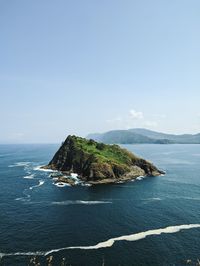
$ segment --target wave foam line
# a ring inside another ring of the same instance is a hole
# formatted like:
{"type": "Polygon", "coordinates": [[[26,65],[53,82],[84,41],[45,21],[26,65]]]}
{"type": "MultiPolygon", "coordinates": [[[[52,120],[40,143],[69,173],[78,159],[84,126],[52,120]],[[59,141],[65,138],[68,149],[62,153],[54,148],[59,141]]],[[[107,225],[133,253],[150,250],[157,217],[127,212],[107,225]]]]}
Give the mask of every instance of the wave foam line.
{"type": "Polygon", "coordinates": [[[35,252],[23,252],[7,253],[0,253],[0,258],[12,256],[47,256],[45,255],[46,253],[42,251],[37,251],[35,252]]]}
{"type": "Polygon", "coordinates": [[[25,252],[7,253],[0,253],[0,257],[13,256],[47,256],[53,253],[58,253],[56,252],[72,249],[92,250],[95,249],[107,248],[112,247],[115,242],[118,241],[137,241],[145,238],[149,236],[165,234],[169,234],[176,233],[182,230],[187,230],[195,228],[200,228],[200,224],[189,224],[187,225],[169,226],[169,227],[158,229],[150,230],[134,234],[121,236],[120,237],[112,238],[106,241],[98,243],[98,244],[91,246],[81,246],[67,247],[56,249],[55,249],[48,251],[25,252]]]}
{"type": "Polygon", "coordinates": [[[33,179],[35,175],[33,174],[27,173],[30,174],[23,177],[25,179],[33,179]]]}
{"type": "Polygon", "coordinates": [[[88,205],[103,204],[110,204],[113,202],[109,201],[92,201],[76,200],[66,200],[68,201],[54,202],[50,203],[53,205],[68,205],[77,204],[77,205],[81,204],[88,205]]]}
{"type": "Polygon", "coordinates": [[[42,185],[46,182],[43,180],[39,180],[39,183],[36,185],[30,187],[29,189],[31,190],[37,187],[43,186],[42,185]]]}
{"type": "Polygon", "coordinates": [[[15,200],[18,201],[30,201],[31,196],[28,192],[29,190],[33,190],[33,189],[41,186],[46,182],[43,180],[39,180],[39,183],[36,185],[32,186],[28,188],[23,191],[23,195],[25,195],[25,197],[16,198],[15,200]]]}
{"type": "Polygon", "coordinates": [[[127,235],[115,238],[112,238],[104,242],[101,242],[93,246],[89,246],[71,247],[67,248],[70,249],[82,249],[86,250],[95,249],[99,249],[103,248],[112,247],[115,242],[118,241],[137,241],[146,238],[147,236],[158,235],[165,233],[166,234],[170,234],[178,232],[182,230],[186,230],[194,228],[200,228],[200,224],[187,224],[189,225],[170,226],[165,228],[150,230],[147,231],[129,235],[127,235]]]}
{"type": "Polygon", "coordinates": [[[9,168],[16,167],[26,167],[30,165],[32,163],[30,162],[18,162],[13,164],[12,164],[8,166],[9,168]]]}
{"type": "Polygon", "coordinates": [[[29,201],[31,196],[31,195],[27,193],[27,189],[26,188],[23,192],[24,197],[17,198],[14,200],[19,201],[29,201]]]}

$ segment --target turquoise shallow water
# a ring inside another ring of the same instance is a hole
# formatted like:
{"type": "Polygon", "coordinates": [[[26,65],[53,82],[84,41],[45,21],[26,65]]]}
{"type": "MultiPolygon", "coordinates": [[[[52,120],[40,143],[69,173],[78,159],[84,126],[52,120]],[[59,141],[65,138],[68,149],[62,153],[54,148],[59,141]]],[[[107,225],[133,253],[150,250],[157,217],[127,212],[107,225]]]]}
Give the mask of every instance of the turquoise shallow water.
{"type": "Polygon", "coordinates": [[[200,145],[123,145],[129,150],[151,161],[166,172],[165,176],[148,178],[122,184],[104,185],[93,187],[56,187],[49,176],[48,172],[37,171],[37,166],[45,164],[49,161],[59,145],[0,145],[0,252],[2,256],[1,265],[27,265],[31,254],[38,254],[41,262],[45,266],[45,255],[50,254],[54,256],[54,265],[60,265],[61,260],[64,256],[71,265],[102,265],[103,259],[106,265],[186,265],[187,258],[196,261],[200,256],[199,250],[200,243],[200,145]]]}

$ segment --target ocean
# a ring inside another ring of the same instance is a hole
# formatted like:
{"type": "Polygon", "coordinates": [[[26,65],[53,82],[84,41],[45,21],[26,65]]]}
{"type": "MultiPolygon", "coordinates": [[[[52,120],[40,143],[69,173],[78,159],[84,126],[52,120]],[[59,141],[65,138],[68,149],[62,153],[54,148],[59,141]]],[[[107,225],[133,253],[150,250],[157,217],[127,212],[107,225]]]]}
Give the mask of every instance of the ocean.
{"type": "Polygon", "coordinates": [[[30,265],[30,259],[36,255],[40,265],[47,265],[46,258],[53,256],[53,265],[107,266],[128,265],[144,266],[195,265],[200,256],[200,145],[122,145],[127,149],[152,162],[159,168],[167,172],[164,176],[140,178],[136,180],[125,183],[95,186],[57,187],[50,176],[50,172],[40,171],[39,166],[47,164],[60,145],[37,145],[0,145],[0,265],[18,266],[30,265]]]}

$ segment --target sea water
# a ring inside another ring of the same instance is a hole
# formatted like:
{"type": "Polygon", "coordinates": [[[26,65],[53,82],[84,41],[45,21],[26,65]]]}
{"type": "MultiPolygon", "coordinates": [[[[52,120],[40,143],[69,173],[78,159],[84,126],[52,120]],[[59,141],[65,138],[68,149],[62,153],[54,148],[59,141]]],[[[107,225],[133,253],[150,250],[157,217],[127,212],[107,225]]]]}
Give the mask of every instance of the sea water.
{"type": "Polygon", "coordinates": [[[64,257],[69,265],[127,265],[150,265],[154,266],[171,265],[185,266],[188,259],[195,264],[200,255],[200,145],[124,145],[122,146],[142,157],[151,161],[158,167],[166,172],[165,176],[140,178],[132,182],[95,186],[57,187],[50,176],[52,172],[40,171],[39,166],[47,164],[60,145],[0,145],[0,256],[2,265],[28,265],[31,257],[36,255],[42,266],[46,264],[46,257],[53,256],[54,265],[60,265],[64,257]]]}

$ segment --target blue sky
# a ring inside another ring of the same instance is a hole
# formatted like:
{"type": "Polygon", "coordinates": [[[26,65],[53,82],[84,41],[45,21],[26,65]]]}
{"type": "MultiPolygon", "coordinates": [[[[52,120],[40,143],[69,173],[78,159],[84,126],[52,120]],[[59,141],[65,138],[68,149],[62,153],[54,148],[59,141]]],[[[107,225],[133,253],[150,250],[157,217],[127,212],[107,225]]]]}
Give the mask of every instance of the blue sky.
{"type": "Polygon", "coordinates": [[[200,0],[142,0],[138,1],[130,0],[77,0],[73,1],[69,0],[17,0],[0,0],[0,31],[1,35],[0,50],[0,143],[60,142],[69,134],[76,134],[84,136],[92,132],[101,132],[113,129],[123,129],[137,127],[143,127],[159,131],[179,133],[195,133],[200,132],[200,31],[200,0]]]}

